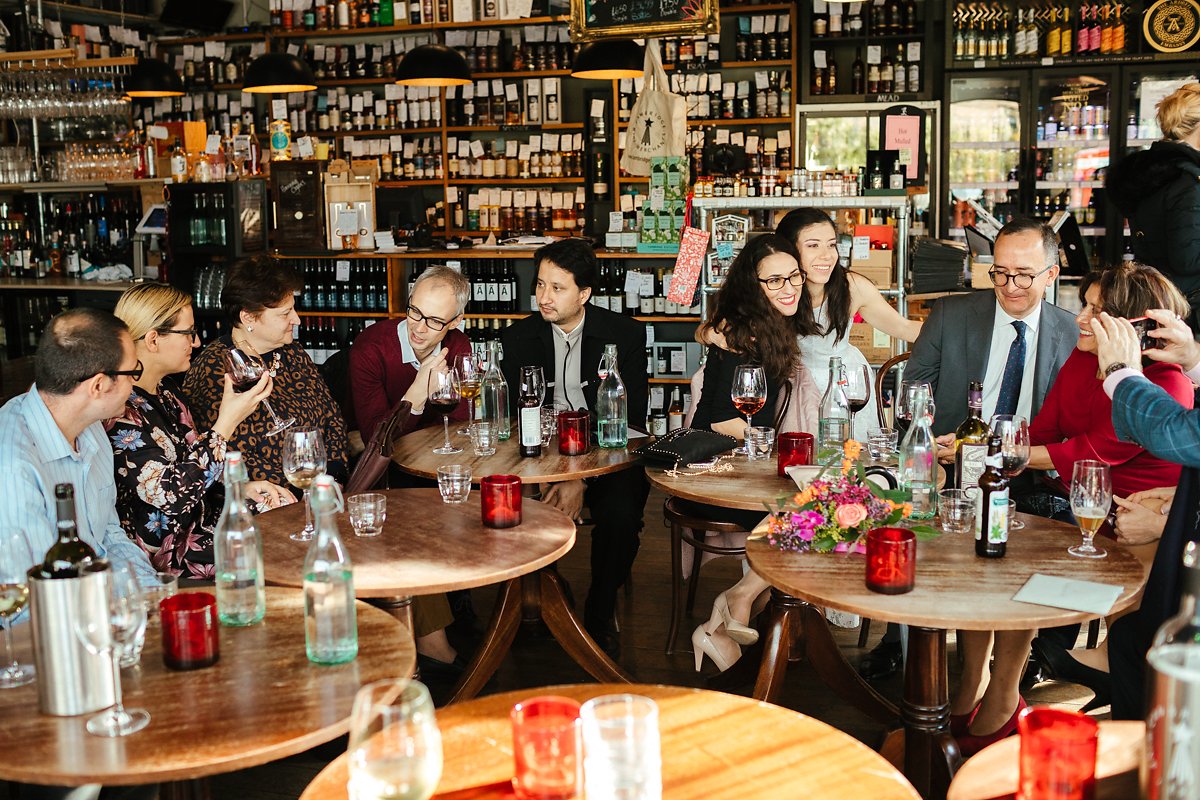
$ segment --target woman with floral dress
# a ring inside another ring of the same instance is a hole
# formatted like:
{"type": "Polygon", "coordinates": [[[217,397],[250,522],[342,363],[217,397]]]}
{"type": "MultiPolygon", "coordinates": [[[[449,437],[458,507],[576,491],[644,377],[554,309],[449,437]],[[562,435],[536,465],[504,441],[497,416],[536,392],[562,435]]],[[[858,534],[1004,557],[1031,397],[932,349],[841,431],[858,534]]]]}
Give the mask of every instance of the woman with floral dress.
{"type": "MultiPolygon", "coordinates": [[[[236,394],[228,377],[212,430],[197,432],[190,412],[167,376],[187,370],[193,349],[199,345],[189,296],[165,284],[146,283],[124,292],[114,312],[129,328],[142,369],[121,416],[106,423],[114,455],[118,498],[117,508],[124,530],[142,547],[158,570],[188,578],[213,579],[213,534],[222,509],[221,481],[227,442],[245,418],[271,393],[271,376],[265,375],[251,390],[236,394]]],[[[272,507],[292,500],[289,491],[264,481],[250,482],[247,495],[263,506],[272,507]]]]}

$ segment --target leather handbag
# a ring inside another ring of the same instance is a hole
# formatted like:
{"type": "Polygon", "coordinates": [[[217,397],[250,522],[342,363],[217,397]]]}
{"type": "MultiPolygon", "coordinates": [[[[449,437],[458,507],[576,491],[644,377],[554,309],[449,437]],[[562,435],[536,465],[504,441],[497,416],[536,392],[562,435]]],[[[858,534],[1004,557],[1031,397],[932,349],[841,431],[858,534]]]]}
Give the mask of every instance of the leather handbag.
{"type": "Polygon", "coordinates": [[[641,446],[635,451],[649,465],[669,469],[681,464],[687,464],[707,461],[738,446],[738,440],[733,437],[707,430],[684,427],[680,428],[641,446]]]}

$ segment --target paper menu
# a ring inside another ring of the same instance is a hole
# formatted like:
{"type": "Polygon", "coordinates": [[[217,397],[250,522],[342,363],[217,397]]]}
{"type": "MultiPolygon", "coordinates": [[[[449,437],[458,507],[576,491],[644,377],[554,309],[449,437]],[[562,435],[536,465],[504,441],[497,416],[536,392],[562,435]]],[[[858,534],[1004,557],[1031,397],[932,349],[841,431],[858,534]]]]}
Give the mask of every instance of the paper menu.
{"type": "Polygon", "coordinates": [[[1012,598],[1015,601],[1094,614],[1100,616],[1108,614],[1123,591],[1123,587],[1112,585],[1034,573],[1012,598]]]}

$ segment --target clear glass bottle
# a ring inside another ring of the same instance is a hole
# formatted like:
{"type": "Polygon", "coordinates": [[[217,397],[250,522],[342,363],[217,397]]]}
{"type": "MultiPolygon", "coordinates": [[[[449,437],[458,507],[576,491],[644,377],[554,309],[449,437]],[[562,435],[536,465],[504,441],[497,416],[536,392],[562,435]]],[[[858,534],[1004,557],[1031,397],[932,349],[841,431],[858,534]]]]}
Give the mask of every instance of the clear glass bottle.
{"type": "Polygon", "coordinates": [[[599,371],[600,382],[597,392],[597,402],[596,414],[598,422],[598,445],[603,448],[623,448],[627,446],[628,438],[628,409],[626,388],[618,372],[618,357],[616,344],[606,344],[599,371]]]}
{"type": "Polygon", "coordinates": [[[830,357],[828,384],[820,404],[817,442],[819,463],[826,464],[841,459],[845,441],[851,436],[851,413],[849,403],[845,393],[845,374],[841,357],[830,357]]]}
{"type": "Polygon", "coordinates": [[[929,410],[931,399],[926,388],[922,388],[913,391],[909,398],[912,408],[912,422],[900,448],[898,477],[900,488],[909,495],[913,509],[911,517],[915,519],[930,519],[936,515],[936,444],[931,430],[932,416],[929,410]]]}
{"type": "Polygon", "coordinates": [[[499,340],[488,341],[488,368],[483,378],[481,392],[483,421],[491,422],[500,441],[509,440],[511,433],[511,424],[508,391],[508,385],[500,368],[502,344],[499,340]]]}
{"type": "Polygon", "coordinates": [[[261,621],[265,613],[265,593],[262,542],[252,514],[247,507],[244,489],[248,476],[242,453],[227,450],[224,468],[225,504],[214,533],[214,568],[218,615],[220,623],[229,626],[249,626],[261,621]]]}
{"type": "Polygon", "coordinates": [[[337,519],[342,500],[332,476],[322,475],[315,480],[310,500],[316,523],[316,532],[305,559],[303,588],[305,603],[305,635],[307,656],[313,663],[330,665],[352,661],[358,653],[358,641],[352,564],[339,535],[337,519]]]}

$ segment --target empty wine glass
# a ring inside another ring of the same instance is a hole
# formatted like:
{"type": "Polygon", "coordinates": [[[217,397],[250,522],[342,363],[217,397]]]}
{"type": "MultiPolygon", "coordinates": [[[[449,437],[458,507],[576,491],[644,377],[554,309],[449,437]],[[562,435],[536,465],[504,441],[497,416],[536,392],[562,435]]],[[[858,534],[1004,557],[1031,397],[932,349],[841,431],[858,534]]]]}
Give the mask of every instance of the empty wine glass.
{"type": "Polygon", "coordinates": [[[0,534],[0,622],[4,626],[5,649],[4,669],[0,671],[0,689],[11,688],[27,684],[35,679],[34,666],[19,663],[14,655],[12,641],[12,625],[15,618],[25,607],[28,601],[27,572],[34,562],[23,531],[15,529],[1,529],[0,534]]]}
{"type": "MultiPolygon", "coordinates": [[[[261,356],[249,353],[240,348],[232,347],[226,350],[225,355],[226,370],[231,377],[235,391],[244,392],[253,387],[261,377],[266,368],[261,356]]],[[[264,399],[261,403],[272,419],[273,425],[267,432],[268,437],[275,435],[295,424],[295,418],[281,420],[274,411],[268,399],[264,399]]]]}
{"type": "Polygon", "coordinates": [[[870,366],[866,364],[854,366],[846,366],[844,370],[846,381],[843,389],[851,411],[851,435],[853,435],[857,413],[863,409],[870,400],[872,387],[873,376],[870,366]]]}
{"type": "Polygon", "coordinates": [[[432,371],[429,376],[427,406],[443,415],[444,433],[444,442],[442,446],[434,449],[434,453],[441,455],[459,454],[463,450],[451,444],[448,424],[449,414],[456,408],[462,397],[458,374],[454,369],[443,371],[432,371]]]}
{"type": "Polygon", "coordinates": [[[284,441],[282,458],[284,474],[290,484],[302,490],[306,524],[303,530],[289,536],[296,541],[308,541],[312,539],[315,530],[309,498],[310,489],[317,476],[325,473],[327,457],[322,435],[320,429],[313,427],[302,427],[290,431],[284,441]]]}
{"type": "Polygon", "coordinates": [[[108,710],[89,719],[86,725],[88,732],[98,736],[117,737],[128,735],[145,728],[150,720],[150,714],[144,709],[125,709],[123,705],[119,662],[123,651],[132,646],[146,625],[146,607],[140,586],[132,569],[126,563],[113,563],[108,574],[108,613],[105,620],[96,622],[76,621],[75,634],[87,651],[94,655],[107,655],[112,661],[115,704],[108,710]]]}
{"type": "MultiPolygon", "coordinates": [[[[735,367],[731,389],[731,398],[736,409],[746,417],[748,429],[753,426],[752,417],[765,406],[767,395],[767,384],[765,371],[761,365],[743,364],[735,367]]],[[[749,437],[745,436],[745,446],[738,452],[749,457],[749,437]]]]}
{"type": "MultiPolygon", "coordinates": [[[[1023,416],[1012,414],[992,415],[989,425],[992,433],[1001,438],[1001,448],[1002,472],[1010,480],[1020,474],[1027,466],[1030,456],[1030,438],[1027,420],[1023,416]]],[[[1009,530],[1019,530],[1027,527],[1020,520],[1010,519],[1009,530]]]]}
{"type": "Polygon", "coordinates": [[[349,795],[355,798],[403,797],[413,800],[427,800],[436,790],[442,771],[442,741],[429,691],[421,682],[401,678],[381,680],[362,687],[357,693],[351,714],[348,751],[349,795]]]}
{"type": "Polygon", "coordinates": [[[1107,555],[1106,551],[1094,546],[1093,537],[1108,515],[1112,500],[1112,485],[1109,464],[1094,460],[1081,460],[1075,462],[1071,484],[1070,495],[1072,511],[1083,535],[1082,544],[1068,548],[1070,555],[1086,558],[1103,558],[1107,555]]]}
{"type": "Polygon", "coordinates": [[[913,411],[913,402],[917,388],[923,388],[927,398],[928,413],[932,416],[935,412],[933,405],[933,390],[928,382],[913,380],[906,380],[901,383],[900,391],[897,396],[895,416],[898,420],[902,420],[906,423],[911,423],[913,411]]]}
{"type": "Polygon", "coordinates": [[[469,435],[475,419],[475,401],[481,391],[483,372],[481,360],[478,355],[472,352],[459,355],[453,359],[452,368],[457,374],[459,381],[461,398],[468,401],[470,410],[467,426],[457,432],[461,435],[469,435]]]}

